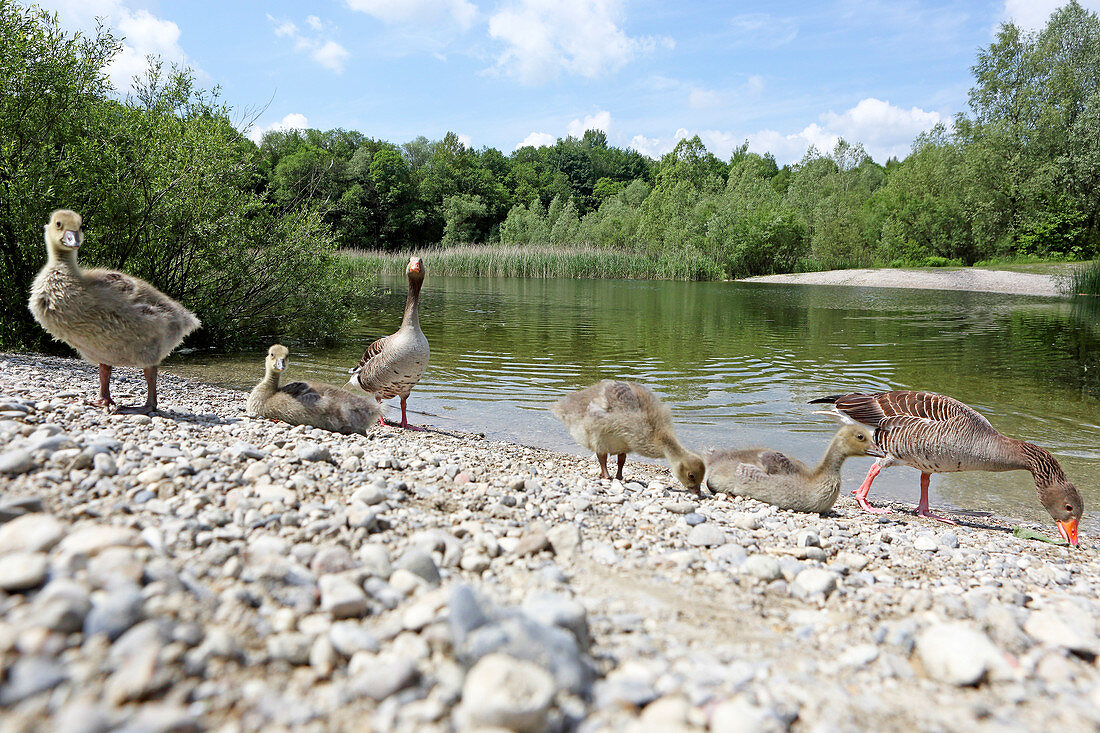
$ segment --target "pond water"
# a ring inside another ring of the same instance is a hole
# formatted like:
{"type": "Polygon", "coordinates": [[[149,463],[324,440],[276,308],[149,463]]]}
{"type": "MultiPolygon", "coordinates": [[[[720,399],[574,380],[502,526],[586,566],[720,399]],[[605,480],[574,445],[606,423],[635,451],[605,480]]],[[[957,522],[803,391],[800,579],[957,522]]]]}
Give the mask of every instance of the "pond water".
{"type": "MultiPolygon", "coordinates": [[[[409,401],[410,421],[584,455],[547,409],[562,394],[606,377],[648,384],[671,405],[681,441],[693,448],[766,445],[815,463],[836,427],[828,418],[813,414],[810,398],[845,392],[919,388],[951,395],[979,409],[1001,432],[1048,447],[1082,491],[1088,510],[1081,536],[1095,536],[1100,526],[1100,327],[1066,300],[964,292],[749,283],[458,278],[429,276],[422,295],[421,325],[433,348],[429,370],[409,401]]],[[[1027,472],[934,475],[932,482],[932,505],[1048,522],[1027,472]]],[[[361,317],[348,344],[332,349],[292,348],[288,378],[343,383],[368,342],[397,329],[405,297],[405,281],[385,279],[384,292],[361,317]]],[[[165,370],[247,391],[263,376],[263,349],[248,353],[172,356],[165,370]]],[[[917,502],[919,472],[904,466],[881,473],[870,496],[917,502]]],[[[845,492],[856,487],[873,459],[852,459],[845,465],[845,492]]]]}

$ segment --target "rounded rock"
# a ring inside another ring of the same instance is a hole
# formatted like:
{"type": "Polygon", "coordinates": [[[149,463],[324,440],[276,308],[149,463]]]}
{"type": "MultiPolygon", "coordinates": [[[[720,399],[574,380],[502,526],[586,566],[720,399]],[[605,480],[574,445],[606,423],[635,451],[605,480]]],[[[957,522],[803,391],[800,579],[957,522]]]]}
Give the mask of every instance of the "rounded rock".
{"type": "Polygon", "coordinates": [[[500,728],[525,733],[535,733],[546,730],[548,713],[555,691],[554,677],[537,665],[501,654],[489,654],[478,661],[467,675],[463,688],[462,714],[468,727],[500,728]]]}

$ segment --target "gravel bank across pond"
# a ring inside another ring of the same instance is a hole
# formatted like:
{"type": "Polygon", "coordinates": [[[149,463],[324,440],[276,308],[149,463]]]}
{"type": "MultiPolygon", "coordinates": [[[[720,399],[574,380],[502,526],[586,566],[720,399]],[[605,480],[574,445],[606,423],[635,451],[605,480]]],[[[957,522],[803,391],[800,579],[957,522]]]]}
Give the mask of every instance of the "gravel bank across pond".
{"type": "Polygon", "coordinates": [[[743,279],[744,282],[823,285],[839,285],[867,287],[907,288],[1005,293],[1006,294],[1057,297],[1065,295],[1065,283],[1068,276],[1038,274],[1004,270],[990,270],[974,268],[956,269],[908,269],[882,268],[878,269],[854,269],[760,276],[743,279]]]}
{"type": "MultiPolygon", "coordinates": [[[[698,498],[674,487],[666,468],[631,462],[627,483],[596,480],[596,461],[479,438],[378,427],[366,436],[342,436],[244,416],[244,394],[161,375],[161,416],[115,416],[84,404],[96,386],[93,366],[72,360],[0,353],[0,630],[0,716],[9,730],[359,730],[438,731],[496,726],[528,731],[1088,730],[1100,726],[1099,556],[1089,546],[1075,550],[1014,538],[1003,522],[983,518],[954,528],[901,511],[883,517],[864,514],[845,496],[830,517],[788,513],[748,500],[698,498]]],[[[144,395],[139,372],[119,369],[118,394],[144,395]]]]}

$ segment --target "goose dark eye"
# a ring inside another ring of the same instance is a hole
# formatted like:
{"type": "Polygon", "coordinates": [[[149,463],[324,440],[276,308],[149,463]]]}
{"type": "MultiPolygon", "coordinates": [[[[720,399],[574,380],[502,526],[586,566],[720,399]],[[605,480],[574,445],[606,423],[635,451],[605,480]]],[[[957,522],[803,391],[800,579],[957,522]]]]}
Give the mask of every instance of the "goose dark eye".
{"type": "Polygon", "coordinates": [[[862,434],[857,434],[857,439],[860,441],[865,441],[866,439],[866,437],[862,434]]]}
{"type": "Polygon", "coordinates": [[[1066,504],[1065,508],[1067,511],[1072,513],[1073,509],[1072,505],[1068,504],[1066,504]]]}
{"type": "Polygon", "coordinates": [[[61,222],[57,222],[56,225],[57,228],[62,228],[62,224],[61,222]]]}

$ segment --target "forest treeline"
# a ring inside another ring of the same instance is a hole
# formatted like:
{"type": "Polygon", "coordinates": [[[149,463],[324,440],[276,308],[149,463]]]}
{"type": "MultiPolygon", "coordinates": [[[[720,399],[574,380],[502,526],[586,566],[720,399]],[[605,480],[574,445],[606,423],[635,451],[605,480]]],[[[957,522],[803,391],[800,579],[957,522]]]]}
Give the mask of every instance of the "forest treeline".
{"type": "Polygon", "coordinates": [[[559,254],[573,248],[591,263],[600,249],[657,262],[652,275],[702,279],[871,264],[942,264],[1021,256],[1064,259],[1094,258],[1100,244],[1100,20],[1074,2],[1057,11],[1037,34],[1006,25],[976,59],[968,112],[918,137],[906,159],[874,163],[858,142],[839,141],[832,151],[809,150],[800,162],[787,166],[741,147],[726,161],[709,152],[697,137],[682,140],[660,161],[613,145],[596,129],[543,147],[522,147],[507,155],[493,148],[470,149],[455,134],[397,144],[348,130],[267,132],[257,146],[244,135],[238,115],[214,93],[197,87],[188,69],[164,68],[154,58],[132,94],[120,99],[104,73],[121,44],[107,27],[76,35],[62,32],[54,16],[35,7],[0,1],[0,348],[43,348],[47,339],[26,311],[26,293],[45,256],[40,230],[52,208],[71,207],[84,214],[88,240],[82,262],[125,269],[149,280],[196,311],[205,325],[188,343],[226,346],[278,335],[321,340],[337,337],[371,285],[357,258],[338,256],[339,249],[397,251],[468,243],[559,254]]]}

